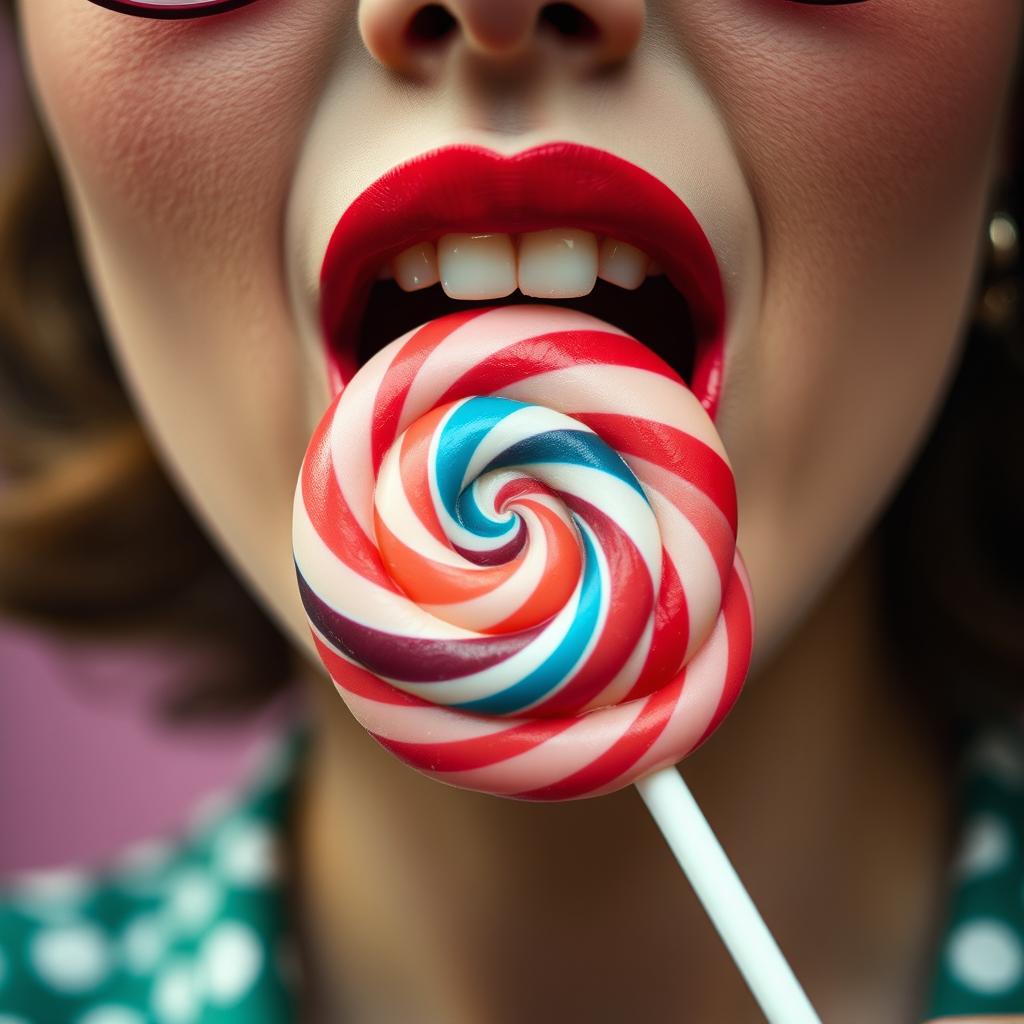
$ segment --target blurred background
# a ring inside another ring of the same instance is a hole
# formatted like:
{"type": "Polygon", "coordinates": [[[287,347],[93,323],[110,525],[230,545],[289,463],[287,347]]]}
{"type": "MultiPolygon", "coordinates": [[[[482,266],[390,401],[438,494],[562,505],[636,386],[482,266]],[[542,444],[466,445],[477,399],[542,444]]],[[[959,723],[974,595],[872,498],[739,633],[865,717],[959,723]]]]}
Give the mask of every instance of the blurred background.
{"type": "MultiPolygon", "coordinates": [[[[178,829],[204,797],[238,784],[251,764],[277,732],[289,709],[279,703],[255,719],[228,726],[167,726],[155,714],[155,700],[171,680],[196,669],[195,655],[140,647],[107,648],[73,643],[30,627],[0,620],[0,878],[18,870],[91,864],[134,842],[155,838],[178,829]]],[[[0,19],[0,171],[17,147],[24,120],[25,92],[8,26],[0,19]]]]}

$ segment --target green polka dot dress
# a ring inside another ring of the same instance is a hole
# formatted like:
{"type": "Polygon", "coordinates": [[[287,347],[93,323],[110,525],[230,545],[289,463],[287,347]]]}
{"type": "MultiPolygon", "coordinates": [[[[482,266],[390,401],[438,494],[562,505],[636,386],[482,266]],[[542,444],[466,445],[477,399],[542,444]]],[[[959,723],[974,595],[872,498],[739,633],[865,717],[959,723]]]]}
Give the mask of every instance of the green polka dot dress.
{"type": "MultiPolygon", "coordinates": [[[[234,802],[206,808],[175,845],[138,845],[100,872],[48,871],[21,877],[0,890],[0,1024],[282,1024],[296,1020],[296,960],[288,932],[280,868],[280,847],[295,769],[308,739],[299,729],[279,742],[246,790],[234,802]]],[[[922,1021],[936,1016],[1024,1012],[1024,736],[996,730],[982,735],[965,756],[962,836],[950,872],[949,904],[922,1021]]]]}
{"type": "Polygon", "coordinates": [[[291,981],[296,963],[287,932],[281,886],[279,837],[284,826],[294,766],[306,738],[298,731],[272,750],[240,800],[220,806],[210,801],[176,845],[145,843],[129,849],[117,862],[89,875],[73,870],[45,871],[23,876],[0,889],[0,1024],[266,1024],[295,1020],[291,981]]]}
{"type": "Polygon", "coordinates": [[[947,920],[932,982],[929,1016],[1024,1013],[1024,736],[1007,730],[992,730],[982,735],[969,747],[964,761],[961,793],[962,823],[957,855],[950,867],[950,897],[947,920]]]}

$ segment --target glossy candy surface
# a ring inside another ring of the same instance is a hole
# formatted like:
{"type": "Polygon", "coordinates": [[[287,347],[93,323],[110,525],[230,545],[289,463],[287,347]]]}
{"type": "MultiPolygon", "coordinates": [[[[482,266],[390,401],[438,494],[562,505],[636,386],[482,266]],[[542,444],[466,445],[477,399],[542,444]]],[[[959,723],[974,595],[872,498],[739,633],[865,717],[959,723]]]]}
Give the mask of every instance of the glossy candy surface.
{"type": "Polygon", "coordinates": [[[736,701],[749,665],[754,629],[749,585],[736,545],[736,493],[724,449],[709,416],[678,375],[641,343],[601,320],[565,307],[518,305],[461,311],[426,323],[386,346],[361,368],[330,406],[310,441],[295,494],[293,542],[300,592],[321,659],[352,712],[379,742],[417,770],[454,786],[533,800],[570,799],[610,792],[686,756],[715,729],[736,701]]]}

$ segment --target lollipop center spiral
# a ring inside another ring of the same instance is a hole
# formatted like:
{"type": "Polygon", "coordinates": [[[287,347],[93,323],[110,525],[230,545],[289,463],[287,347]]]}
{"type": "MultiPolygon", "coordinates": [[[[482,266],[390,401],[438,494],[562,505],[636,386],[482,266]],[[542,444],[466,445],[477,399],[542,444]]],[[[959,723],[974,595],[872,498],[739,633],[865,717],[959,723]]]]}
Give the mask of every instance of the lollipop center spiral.
{"type": "Polygon", "coordinates": [[[573,619],[576,634],[597,630],[608,602],[608,570],[601,565],[609,522],[621,529],[624,515],[656,590],[660,581],[661,552],[656,521],[640,483],[621,457],[590,429],[570,417],[548,408],[499,397],[472,397],[435,408],[410,424],[384,456],[374,495],[374,520],[378,547],[387,573],[415,603],[447,622],[484,634],[511,633],[536,627],[561,614],[573,619]]]}

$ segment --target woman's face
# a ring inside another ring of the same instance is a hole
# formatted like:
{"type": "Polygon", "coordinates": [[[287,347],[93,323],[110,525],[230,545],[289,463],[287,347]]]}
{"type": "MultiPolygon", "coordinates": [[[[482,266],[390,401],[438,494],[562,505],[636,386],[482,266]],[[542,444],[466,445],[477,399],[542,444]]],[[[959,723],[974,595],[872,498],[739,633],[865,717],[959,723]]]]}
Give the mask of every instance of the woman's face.
{"type": "Polygon", "coordinates": [[[690,205],[717,253],[728,301],[724,385],[716,422],[735,470],[739,497],[739,542],[754,586],[760,659],[783,639],[878,513],[923,439],[954,365],[970,297],[989,185],[997,169],[999,116],[1015,62],[1023,9],[1018,0],[957,4],[942,0],[874,0],[846,7],[803,6],[779,0],[650,0],[577,0],[598,31],[582,41],[532,27],[538,0],[447,0],[456,29],[431,51],[402,34],[413,0],[268,0],[191,22],[133,18],[78,0],[27,0],[18,6],[30,84],[65,174],[88,271],[113,345],[141,412],[181,487],[238,567],[300,643],[310,644],[291,565],[290,526],[294,483],[309,435],[331,397],[318,325],[319,273],[329,236],[345,207],[372,181],[399,162],[443,144],[469,141],[509,154],[554,139],[601,147],[655,174],[690,205]]]}

